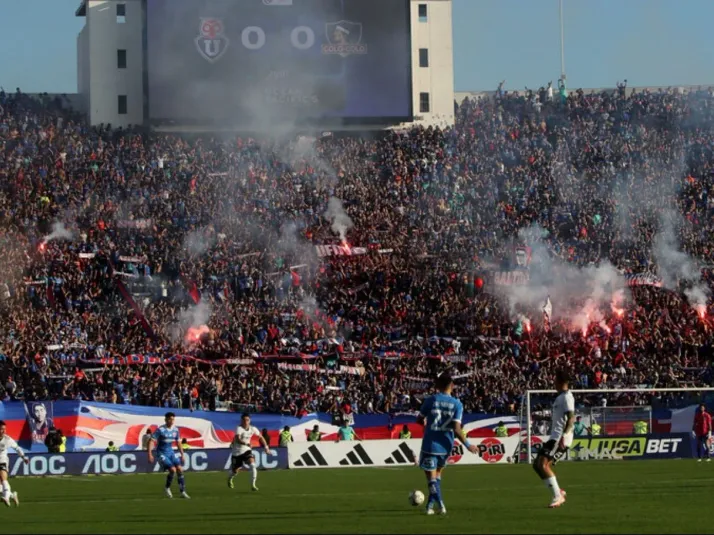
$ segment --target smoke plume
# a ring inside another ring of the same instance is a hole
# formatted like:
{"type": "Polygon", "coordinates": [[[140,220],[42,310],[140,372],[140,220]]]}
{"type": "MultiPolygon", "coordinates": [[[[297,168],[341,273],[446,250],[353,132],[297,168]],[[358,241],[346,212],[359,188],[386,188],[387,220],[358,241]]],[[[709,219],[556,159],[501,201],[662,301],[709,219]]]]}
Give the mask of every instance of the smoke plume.
{"type": "Polygon", "coordinates": [[[344,209],[341,201],[335,197],[331,197],[328,202],[328,207],[324,215],[324,216],[331,224],[332,231],[340,236],[341,241],[346,241],[346,234],[354,225],[351,219],[344,209]]]}
{"type": "Polygon", "coordinates": [[[73,240],[73,233],[68,229],[65,226],[62,222],[55,222],[52,226],[52,232],[44,237],[43,237],[42,241],[46,243],[53,240],[73,240]]]}

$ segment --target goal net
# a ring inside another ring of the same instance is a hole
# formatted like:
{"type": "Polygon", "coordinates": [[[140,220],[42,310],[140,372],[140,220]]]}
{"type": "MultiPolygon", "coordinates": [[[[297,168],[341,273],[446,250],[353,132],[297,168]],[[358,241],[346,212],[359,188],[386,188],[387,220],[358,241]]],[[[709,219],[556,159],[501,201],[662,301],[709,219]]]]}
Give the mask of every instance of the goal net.
{"type": "MultiPolygon", "coordinates": [[[[576,461],[620,458],[644,454],[648,446],[648,437],[691,433],[694,412],[699,403],[705,403],[710,410],[714,408],[714,388],[648,388],[644,389],[604,389],[572,390],[575,399],[576,409],[575,437],[565,459],[576,461]]],[[[514,458],[519,462],[531,463],[544,443],[548,440],[551,430],[551,406],[557,394],[556,390],[529,390],[524,394],[519,413],[521,441],[514,458]]]]}

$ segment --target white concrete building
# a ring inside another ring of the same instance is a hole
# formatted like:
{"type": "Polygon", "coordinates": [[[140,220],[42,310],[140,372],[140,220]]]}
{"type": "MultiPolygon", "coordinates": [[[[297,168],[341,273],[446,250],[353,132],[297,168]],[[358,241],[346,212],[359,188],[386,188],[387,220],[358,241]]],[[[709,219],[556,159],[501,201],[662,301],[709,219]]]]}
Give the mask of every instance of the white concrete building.
{"type": "Polygon", "coordinates": [[[110,123],[114,126],[123,126],[144,123],[144,103],[143,76],[144,64],[143,41],[143,2],[139,0],[116,1],[112,0],[83,0],[76,12],[77,16],[85,17],[86,22],[77,39],[78,89],[84,108],[92,124],[110,123]]]}
{"type": "MultiPolygon", "coordinates": [[[[145,118],[144,55],[144,28],[145,0],[83,0],[75,15],[86,18],[85,25],[77,38],[78,90],[83,108],[87,113],[92,124],[110,123],[114,126],[124,126],[143,123],[145,118]]],[[[445,125],[454,123],[454,80],[451,0],[411,0],[412,75],[413,83],[412,96],[415,122],[445,125]]]]}
{"type": "Polygon", "coordinates": [[[416,122],[427,124],[454,125],[454,76],[452,14],[452,0],[411,0],[412,72],[413,109],[416,122]]]}

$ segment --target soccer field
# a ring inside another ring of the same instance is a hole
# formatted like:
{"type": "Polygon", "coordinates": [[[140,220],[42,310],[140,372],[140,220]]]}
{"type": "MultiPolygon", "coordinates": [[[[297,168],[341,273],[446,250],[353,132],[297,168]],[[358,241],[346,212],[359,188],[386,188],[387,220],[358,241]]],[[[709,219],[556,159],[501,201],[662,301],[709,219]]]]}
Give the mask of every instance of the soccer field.
{"type": "Polygon", "coordinates": [[[699,464],[691,460],[563,463],[558,466],[559,483],[568,493],[568,502],[558,510],[547,510],[550,494],[528,465],[448,467],[442,485],[448,515],[426,517],[422,507],[410,507],[407,494],[415,487],[425,491],[424,475],[416,468],[367,468],[277,471],[259,472],[259,493],[249,491],[249,474],[241,473],[235,479],[236,489],[228,489],[224,473],[186,473],[187,490],[192,500],[168,499],[163,496],[164,475],[148,475],[47,478],[14,478],[11,483],[20,494],[20,508],[0,506],[0,524],[4,533],[407,533],[645,533],[712,533],[714,522],[709,513],[714,492],[714,463],[699,464]]]}

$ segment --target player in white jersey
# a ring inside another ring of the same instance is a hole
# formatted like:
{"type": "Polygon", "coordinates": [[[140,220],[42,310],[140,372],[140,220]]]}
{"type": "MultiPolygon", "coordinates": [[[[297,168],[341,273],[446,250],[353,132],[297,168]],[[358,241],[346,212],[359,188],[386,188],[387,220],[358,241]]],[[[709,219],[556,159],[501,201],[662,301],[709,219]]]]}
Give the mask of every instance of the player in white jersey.
{"type": "Polygon", "coordinates": [[[575,410],[574,398],[569,389],[569,379],[566,372],[560,370],[556,373],[555,386],[558,393],[552,407],[552,421],[550,438],[539,451],[533,466],[536,472],[544,482],[551,490],[553,497],[549,507],[554,508],[560,507],[566,501],[566,492],[560,488],[552,468],[567,452],[572,443],[574,434],[575,410]]]}
{"type": "Polygon", "coordinates": [[[6,434],[6,425],[4,421],[0,421],[0,477],[1,489],[0,498],[5,505],[9,507],[12,499],[16,506],[19,506],[18,492],[12,492],[8,479],[10,467],[8,450],[13,448],[26,464],[29,464],[29,460],[13,438],[6,434]]]}
{"type": "Polygon", "coordinates": [[[235,435],[231,444],[232,453],[231,460],[231,466],[228,477],[228,484],[229,488],[234,488],[233,479],[235,475],[242,469],[251,470],[252,477],[251,488],[254,492],[258,490],[256,485],[257,477],[257,469],[254,456],[251,447],[252,438],[256,436],[268,455],[271,453],[269,446],[256,427],[251,426],[250,414],[243,414],[241,418],[241,424],[236,429],[235,435]]]}

